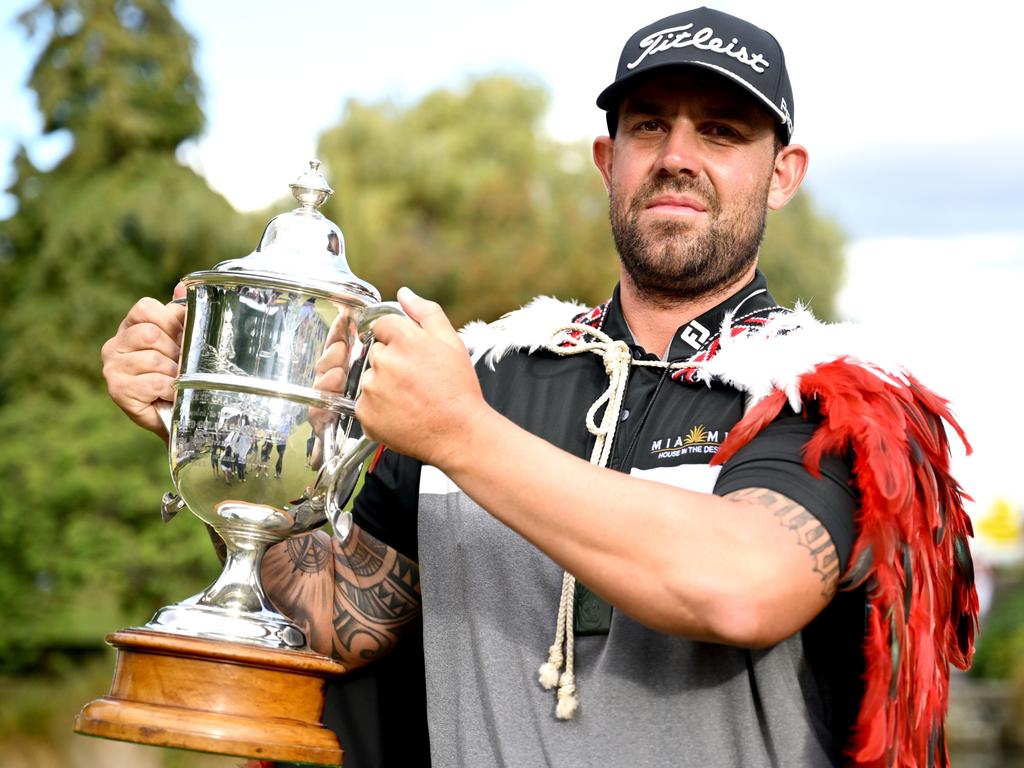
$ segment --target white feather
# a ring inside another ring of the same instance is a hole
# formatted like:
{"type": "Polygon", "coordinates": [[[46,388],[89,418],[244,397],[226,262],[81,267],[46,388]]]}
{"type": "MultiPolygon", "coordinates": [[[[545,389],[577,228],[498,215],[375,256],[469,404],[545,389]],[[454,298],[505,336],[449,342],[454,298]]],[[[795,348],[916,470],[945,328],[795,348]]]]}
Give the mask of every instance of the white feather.
{"type": "Polygon", "coordinates": [[[727,316],[722,327],[720,351],[711,360],[703,364],[697,375],[698,380],[709,382],[714,379],[746,392],[748,409],[776,389],[784,391],[793,410],[800,411],[799,383],[802,376],[821,364],[844,358],[863,367],[884,380],[906,382],[906,372],[893,351],[884,349],[884,339],[869,333],[861,326],[849,323],[822,323],[809,310],[798,304],[794,312],[778,314],[754,332],[730,337],[731,317],[727,316]]]}
{"type": "Polygon", "coordinates": [[[564,301],[548,296],[539,296],[520,309],[508,313],[492,323],[477,321],[470,322],[459,331],[460,336],[471,354],[474,364],[486,356],[485,363],[493,369],[499,360],[512,351],[524,349],[531,353],[548,343],[556,329],[572,321],[574,317],[589,309],[574,301],[564,301]]]}
{"type": "MultiPolygon", "coordinates": [[[[735,336],[730,335],[733,318],[729,313],[722,322],[720,350],[711,360],[702,363],[696,374],[697,380],[709,383],[714,379],[747,393],[748,409],[775,390],[783,390],[794,410],[800,411],[799,383],[801,377],[817,366],[843,357],[887,381],[906,383],[906,372],[894,349],[887,348],[886,339],[853,323],[823,323],[802,305],[798,303],[793,312],[780,312],[762,326],[735,336]]],[[[490,324],[474,320],[459,332],[475,363],[482,358],[491,369],[506,355],[517,350],[533,352],[549,343],[555,331],[589,308],[578,303],[564,301],[548,296],[539,296],[519,310],[512,311],[490,324]]]]}

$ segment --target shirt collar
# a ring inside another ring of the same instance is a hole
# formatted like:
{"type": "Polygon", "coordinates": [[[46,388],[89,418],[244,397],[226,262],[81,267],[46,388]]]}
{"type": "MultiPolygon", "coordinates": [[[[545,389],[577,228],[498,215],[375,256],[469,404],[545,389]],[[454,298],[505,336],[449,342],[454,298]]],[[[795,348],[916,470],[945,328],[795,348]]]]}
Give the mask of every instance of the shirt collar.
{"type": "MultiPolygon", "coordinates": [[[[732,295],[684,325],[678,328],[670,345],[667,360],[673,361],[686,359],[694,355],[711,336],[718,333],[727,314],[731,312],[738,317],[760,310],[776,306],[776,301],[768,291],[766,277],[757,269],[752,280],[732,295]]],[[[635,343],[621,310],[620,288],[617,284],[609,303],[602,330],[614,339],[626,341],[634,351],[634,355],[657,359],[657,355],[651,354],[635,343]]]]}

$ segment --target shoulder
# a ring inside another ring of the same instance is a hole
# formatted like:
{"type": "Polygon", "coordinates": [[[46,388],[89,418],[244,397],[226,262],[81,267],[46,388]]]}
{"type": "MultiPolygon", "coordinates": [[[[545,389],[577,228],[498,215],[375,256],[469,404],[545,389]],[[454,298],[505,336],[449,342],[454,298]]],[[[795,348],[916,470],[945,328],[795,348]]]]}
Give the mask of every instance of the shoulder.
{"type": "Polygon", "coordinates": [[[793,310],[774,313],[762,323],[751,326],[733,326],[731,318],[727,317],[719,336],[719,347],[715,355],[702,362],[695,379],[707,382],[715,380],[745,392],[748,409],[775,391],[782,391],[795,412],[801,410],[800,383],[805,376],[827,363],[846,363],[869,372],[893,384],[906,384],[908,375],[895,349],[883,338],[854,323],[829,323],[819,320],[806,308],[799,305],[793,310]]]}

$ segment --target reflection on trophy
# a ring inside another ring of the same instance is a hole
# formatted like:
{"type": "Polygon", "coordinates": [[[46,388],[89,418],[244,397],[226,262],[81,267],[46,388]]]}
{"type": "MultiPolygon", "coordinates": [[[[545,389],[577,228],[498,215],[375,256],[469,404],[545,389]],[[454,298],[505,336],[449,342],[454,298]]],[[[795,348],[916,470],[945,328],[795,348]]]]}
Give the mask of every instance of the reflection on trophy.
{"type": "Polygon", "coordinates": [[[380,316],[401,311],[348,269],[341,230],[317,210],[332,192],[315,162],[290,186],[301,207],[272,219],[254,253],[187,276],[187,316],[174,412],[167,411],[170,468],[177,494],[165,494],[162,510],[166,521],[185,506],[223,538],[228,556],[218,580],[202,593],[159,610],[146,626],[116,632],[106,638],[119,652],[110,694],[87,704],[76,719],[76,731],[95,736],[241,756],[323,764],[340,764],[342,754],[335,735],[320,724],[325,678],[344,672],[344,666],[310,651],[303,629],[274,609],[260,582],[260,565],[268,547],[331,521],[335,534],[344,540],[352,524],[343,508],[366,458],[377,447],[363,436],[353,414],[373,323],[380,316]],[[314,388],[318,367],[327,361],[346,385],[341,393],[314,388]]]}

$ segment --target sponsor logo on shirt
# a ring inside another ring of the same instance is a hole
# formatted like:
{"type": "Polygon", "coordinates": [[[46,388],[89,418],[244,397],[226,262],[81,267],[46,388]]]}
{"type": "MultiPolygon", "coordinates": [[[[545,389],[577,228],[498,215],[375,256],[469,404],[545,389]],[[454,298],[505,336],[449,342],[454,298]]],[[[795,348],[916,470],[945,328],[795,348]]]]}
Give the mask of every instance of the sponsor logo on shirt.
{"type": "Polygon", "coordinates": [[[685,435],[681,434],[652,440],[649,453],[660,460],[689,455],[712,455],[718,452],[720,444],[728,435],[728,431],[716,429],[709,429],[703,424],[696,424],[685,435]]]}

